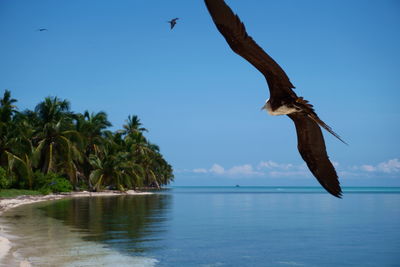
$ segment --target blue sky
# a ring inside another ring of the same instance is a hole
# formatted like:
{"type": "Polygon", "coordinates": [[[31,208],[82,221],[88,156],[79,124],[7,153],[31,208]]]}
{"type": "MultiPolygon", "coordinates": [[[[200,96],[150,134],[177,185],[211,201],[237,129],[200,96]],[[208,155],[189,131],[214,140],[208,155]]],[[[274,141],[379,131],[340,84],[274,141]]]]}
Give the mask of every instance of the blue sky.
{"type": "MultiPolygon", "coordinates": [[[[202,1],[99,0],[95,1],[61,0],[0,0],[0,90],[10,89],[21,110],[31,108],[48,96],[56,96],[71,101],[73,111],[106,111],[114,129],[120,128],[130,114],[137,114],[148,131],[148,138],[160,146],[165,157],[174,167],[177,185],[319,185],[305,166],[296,148],[296,137],[293,123],[285,116],[273,117],[259,110],[270,95],[264,78],[254,67],[232,52],[215,27],[202,1]],[[181,18],[171,32],[166,21],[175,17],[181,18]],[[39,27],[49,31],[38,32],[39,27]]],[[[400,185],[400,114],[398,102],[400,95],[400,34],[400,2],[395,0],[370,1],[356,0],[349,1],[285,0],[276,1],[256,0],[231,0],[227,2],[245,23],[248,32],[284,69],[296,87],[296,93],[313,103],[320,117],[348,142],[347,146],[325,133],[328,152],[338,171],[342,185],[400,185]]]]}

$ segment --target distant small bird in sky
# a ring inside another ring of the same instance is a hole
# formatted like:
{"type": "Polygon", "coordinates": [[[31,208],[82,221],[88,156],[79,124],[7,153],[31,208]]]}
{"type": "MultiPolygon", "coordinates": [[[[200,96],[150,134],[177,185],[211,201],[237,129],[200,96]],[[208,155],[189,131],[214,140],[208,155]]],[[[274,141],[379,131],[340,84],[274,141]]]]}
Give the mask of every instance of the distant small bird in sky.
{"type": "Polygon", "coordinates": [[[175,18],[169,21],[166,22],[170,23],[170,29],[172,30],[176,24],[177,22],[176,21],[180,18],[175,18]]]}
{"type": "Polygon", "coordinates": [[[44,28],[39,28],[38,31],[42,31],[40,32],[44,31],[48,31],[48,29],[44,28]]]}
{"type": "Polygon", "coordinates": [[[266,110],[270,115],[286,115],[294,122],[297,134],[298,146],[299,153],[312,173],[323,187],[331,194],[337,197],[341,197],[342,192],[336,171],[327,154],[324,139],[320,127],[326,130],[340,140],[345,143],[332,129],[319,118],[311,104],[302,97],[298,97],[292,89],[295,88],[284,71],[247,33],[244,25],[238,17],[223,0],[205,0],[205,3],[212,18],[218,30],[223,36],[232,50],[250,63],[265,76],[270,92],[270,97],[262,108],[266,110]]]}

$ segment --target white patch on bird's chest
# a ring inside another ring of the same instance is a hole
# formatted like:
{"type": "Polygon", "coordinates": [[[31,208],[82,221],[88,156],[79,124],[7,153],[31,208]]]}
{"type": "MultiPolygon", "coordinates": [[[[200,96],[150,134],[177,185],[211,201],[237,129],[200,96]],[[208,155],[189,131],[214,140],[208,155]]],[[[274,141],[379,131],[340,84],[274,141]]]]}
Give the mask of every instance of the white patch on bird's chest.
{"type": "Polygon", "coordinates": [[[271,106],[268,100],[262,109],[266,109],[269,114],[274,116],[279,115],[285,115],[293,113],[299,111],[295,108],[286,106],[286,105],[281,106],[278,108],[274,110],[272,110],[271,106]]]}

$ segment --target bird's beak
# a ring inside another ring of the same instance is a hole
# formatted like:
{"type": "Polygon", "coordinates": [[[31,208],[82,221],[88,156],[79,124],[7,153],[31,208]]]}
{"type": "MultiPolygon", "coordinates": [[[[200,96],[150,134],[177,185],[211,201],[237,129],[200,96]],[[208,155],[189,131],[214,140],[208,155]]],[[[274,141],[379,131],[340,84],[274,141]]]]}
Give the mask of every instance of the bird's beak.
{"type": "Polygon", "coordinates": [[[261,111],[265,109],[266,109],[266,105],[268,104],[264,104],[261,108],[261,111]]]}

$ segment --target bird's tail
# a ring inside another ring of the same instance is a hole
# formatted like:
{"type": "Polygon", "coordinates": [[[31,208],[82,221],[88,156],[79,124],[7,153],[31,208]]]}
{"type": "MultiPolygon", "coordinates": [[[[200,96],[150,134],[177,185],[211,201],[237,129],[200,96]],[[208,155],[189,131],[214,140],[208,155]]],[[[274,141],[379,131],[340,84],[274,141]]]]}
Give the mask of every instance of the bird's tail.
{"type": "Polygon", "coordinates": [[[348,145],[338,134],[334,132],[330,126],[325,123],[314,113],[309,113],[308,116],[310,118],[327,131],[338,139],[345,144],[348,145]]]}
{"type": "Polygon", "coordinates": [[[301,106],[301,110],[306,111],[307,114],[309,118],[310,118],[315,122],[321,127],[323,128],[342,142],[347,145],[348,145],[338,134],[334,132],[332,128],[320,119],[315,112],[312,104],[311,104],[306,100],[302,97],[298,97],[296,101],[301,106]]]}

